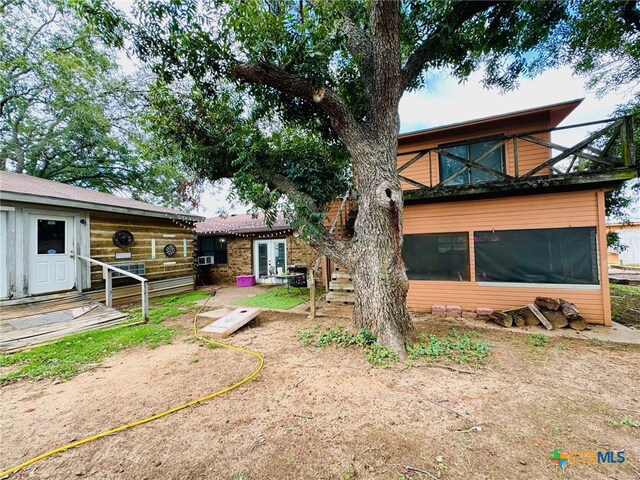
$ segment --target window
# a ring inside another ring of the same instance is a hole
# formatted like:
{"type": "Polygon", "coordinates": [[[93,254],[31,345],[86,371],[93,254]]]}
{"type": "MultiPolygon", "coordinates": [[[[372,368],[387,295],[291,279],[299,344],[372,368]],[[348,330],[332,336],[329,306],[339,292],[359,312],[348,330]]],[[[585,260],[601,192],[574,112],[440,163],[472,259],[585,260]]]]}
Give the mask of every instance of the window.
{"type": "Polygon", "coordinates": [[[560,284],[599,284],[598,275],[596,241],[596,230],[592,227],[584,228],[565,228],[474,232],[476,281],[483,282],[555,283],[560,284]]]}
{"type": "MultiPolygon", "coordinates": [[[[141,276],[145,274],[145,263],[135,263],[133,264],[113,264],[113,266],[125,271],[141,276]]],[[[127,276],[118,272],[112,272],[112,278],[126,278],[127,276]]]]}
{"type": "MultiPolygon", "coordinates": [[[[454,175],[455,175],[446,182],[447,185],[456,185],[477,183],[495,181],[500,177],[473,167],[462,171],[465,164],[461,161],[446,154],[451,154],[466,160],[470,160],[474,161],[503,141],[501,140],[489,140],[480,142],[468,143],[459,145],[445,146],[440,147],[441,153],[439,154],[440,180],[443,181],[454,175]]],[[[504,145],[497,148],[483,158],[477,163],[499,172],[504,173],[504,145]]]]}
{"type": "Polygon", "coordinates": [[[206,237],[198,237],[199,247],[199,256],[214,256],[214,264],[227,264],[227,239],[224,237],[215,237],[210,236],[206,237]]]}
{"type": "Polygon", "coordinates": [[[66,252],[65,246],[66,226],[66,222],[61,220],[57,220],[37,219],[37,254],[65,254],[66,252]]]}
{"type": "Polygon", "coordinates": [[[404,238],[402,255],[406,266],[408,278],[412,280],[448,280],[461,281],[470,279],[468,233],[462,232],[459,233],[405,235],[404,238]]]}

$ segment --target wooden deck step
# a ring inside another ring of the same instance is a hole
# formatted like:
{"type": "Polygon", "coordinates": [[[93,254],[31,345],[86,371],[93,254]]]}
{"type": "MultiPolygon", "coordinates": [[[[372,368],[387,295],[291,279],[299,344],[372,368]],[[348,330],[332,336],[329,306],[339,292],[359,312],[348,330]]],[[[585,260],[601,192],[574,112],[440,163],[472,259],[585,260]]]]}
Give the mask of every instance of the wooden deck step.
{"type": "Polygon", "coordinates": [[[326,293],[326,302],[340,302],[355,303],[355,294],[352,292],[343,291],[339,292],[334,291],[330,291],[326,293]]]}
{"type": "Polygon", "coordinates": [[[335,271],[331,273],[332,279],[333,280],[344,279],[351,280],[351,274],[347,272],[335,271]]]}
{"type": "Polygon", "coordinates": [[[353,291],[353,283],[351,282],[344,282],[332,281],[329,285],[329,290],[334,291],[334,290],[347,291],[353,291]]]}

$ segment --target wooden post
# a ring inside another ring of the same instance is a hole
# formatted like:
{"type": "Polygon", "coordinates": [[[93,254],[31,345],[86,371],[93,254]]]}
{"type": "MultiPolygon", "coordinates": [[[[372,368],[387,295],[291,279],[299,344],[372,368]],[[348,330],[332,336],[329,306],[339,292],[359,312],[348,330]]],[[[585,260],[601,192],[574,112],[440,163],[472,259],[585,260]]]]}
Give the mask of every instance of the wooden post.
{"type": "Polygon", "coordinates": [[[315,285],[315,271],[311,269],[310,288],[310,313],[309,318],[311,319],[315,319],[316,315],[316,311],[315,290],[316,290],[315,285]]]}
{"type": "Polygon", "coordinates": [[[633,131],[632,116],[625,116],[621,125],[620,131],[622,162],[624,167],[629,167],[636,164],[634,140],[633,137],[633,131]]]}
{"type": "Polygon", "coordinates": [[[105,278],[105,304],[108,308],[112,306],[112,272],[104,266],[103,271],[103,275],[105,278]]]}
{"type": "Polygon", "coordinates": [[[142,317],[144,323],[148,323],[149,317],[149,310],[148,289],[148,285],[147,281],[143,281],[145,282],[141,282],[142,296],[142,317]]]}
{"type": "Polygon", "coordinates": [[[519,177],[519,171],[518,152],[517,145],[518,137],[514,135],[513,140],[513,147],[514,169],[514,177],[517,178],[519,177]]]}

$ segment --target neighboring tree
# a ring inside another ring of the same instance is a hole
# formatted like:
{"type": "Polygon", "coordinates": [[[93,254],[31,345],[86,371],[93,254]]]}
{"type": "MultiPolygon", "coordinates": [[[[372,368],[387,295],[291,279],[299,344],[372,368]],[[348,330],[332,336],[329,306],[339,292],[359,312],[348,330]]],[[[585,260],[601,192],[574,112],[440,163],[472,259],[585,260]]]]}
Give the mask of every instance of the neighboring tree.
{"type": "Polygon", "coordinates": [[[141,156],[148,142],[148,136],[142,129],[140,118],[147,103],[144,93],[146,84],[141,76],[136,80],[124,77],[114,61],[114,52],[106,49],[84,21],[65,3],[54,0],[10,0],[3,4],[0,27],[0,168],[107,192],[123,192],[136,198],[178,205],[182,201],[172,191],[186,182],[187,176],[180,171],[178,161],[155,158],[153,162],[141,156]]]}
{"type": "MultiPolygon", "coordinates": [[[[572,65],[576,74],[584,75],[589,78],[588,86],[600,96],[615,90],[623,91],[631,99],[613,112],[613,116],[632,115],[636,124],[634,131],[634,142],[636,146],[636,153],[640,152],[640,12],[637,1],[590,0],[574,2],[568,12],[569,16],[559,31],[559,41],[554,44],[555,50],[551,53],[557,62],[572,65]]],[[[637,205],[640,194],[640,182],[637,178],[627,182],[618,189],[607,194],[606,204],[607,216],[623,222],[628,221],[628,206],[637,205]]],[[[608,236],[608,245],[619,250],[620,244],[616,232],[611,232],[608,236]]]]}
{"type": "Polygon", "coordinates": [[[553,2],[435,2],[387,0],[354,1],[342,0],[242,0],[202,2],[196,0],[148,1],[137,2],[136,23],[130,23],[110,6],[89,0],[79,6],[107,39],[122,44],[122,36],[129,36],[137,53],[161,79],[156,106],[157,121],[184,151],[184,159],[212,180],[231,176],[242,197],[269,211],[286,198],[314,248],[351,270],[356,296],[353,320],[355,328],[368,328],[381,344],[404,356],[404,338],[414,330],[406,306],[408,283],[401,254],[403,198],[396,166],[397,137],[399,128],[398,105],[404,92],[425,86],[425,72],[446,67],[461,79],[482,65],[488,65],[486,83],[511,88],[520,74],[535,72],[538,46],[549,39],[555,26],[564,16],[564,4],[553,2]],[[352,170],[360,204],[352,241],[337,240],[320,223],[328,200],[344,193],[344,183],[352,170]],[[185,98],[173,92],[176,83],[189,86],[185,98]]]}

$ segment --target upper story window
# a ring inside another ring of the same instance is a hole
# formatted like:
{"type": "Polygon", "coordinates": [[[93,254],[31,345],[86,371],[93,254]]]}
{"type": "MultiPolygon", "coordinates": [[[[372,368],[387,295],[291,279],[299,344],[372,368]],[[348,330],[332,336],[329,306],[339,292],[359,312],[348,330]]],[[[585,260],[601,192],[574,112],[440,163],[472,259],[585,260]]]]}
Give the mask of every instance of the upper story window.
{"type": "Polygon", "coordinates": [[[503,140],[489,140],[439,147],[440,181],[448,185],[454,185],[471,184],[499,180],[498,176],[473,166],[466,168],[464,161],[471,160],[489,169],[504,173],[504,149],[503,140]]]}

